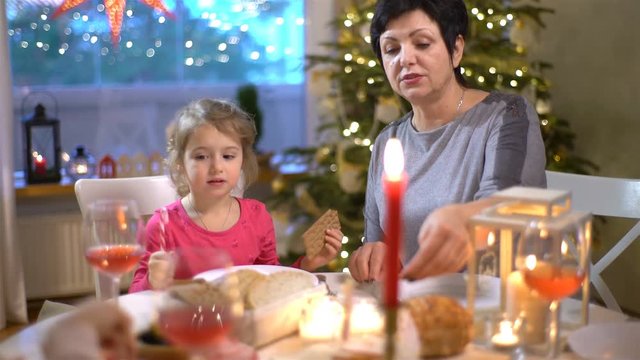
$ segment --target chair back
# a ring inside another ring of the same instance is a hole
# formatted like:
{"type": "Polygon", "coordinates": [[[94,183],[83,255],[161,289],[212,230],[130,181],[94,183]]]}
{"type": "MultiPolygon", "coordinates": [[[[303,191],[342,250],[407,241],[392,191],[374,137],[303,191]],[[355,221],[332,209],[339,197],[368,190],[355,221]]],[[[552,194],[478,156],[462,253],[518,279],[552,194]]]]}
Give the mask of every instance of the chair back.
{"type": "MultiPolygon", "coordinates": [[[[572,208],[581,211],[590,212],[595,215],[627,218],[640,220],[640,183],[639,179],[616,178],[586,175],[572,174],[550,171],[546,171],[547,187],[551,189],[566,190],[571,192],[572,198],[572,208]]],[[[624,251],[640,234],[640,221],[639,221],[591,268],[591,281],[603,300],[606,306],[610,309],[622,311],[610,290],[602,279],[601,274],[613,261],[621,255],[624,251]]]]}
{"type": "Polygon", "coordinates": [[[137,203],[139,211],[141,215],[151,215],[157,209],[169,204],[178,198],[176,191],[172,184],[171,180],[166,176],[151,176],[124,178],[82,179],[76,181],[74,189],[81,212],[84,216],[89,205],[99,199],[132,199],[137,203]]]}

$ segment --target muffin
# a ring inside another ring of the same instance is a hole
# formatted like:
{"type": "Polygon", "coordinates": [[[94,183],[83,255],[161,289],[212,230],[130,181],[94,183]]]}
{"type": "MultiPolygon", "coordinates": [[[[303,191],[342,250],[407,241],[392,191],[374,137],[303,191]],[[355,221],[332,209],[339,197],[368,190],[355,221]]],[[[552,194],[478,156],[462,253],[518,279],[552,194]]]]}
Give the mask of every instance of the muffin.
{"type": "Polygon", "coordinates": [[[461,353],[472,338],[472,317],[456,300],[448,297],[431,295],[409,299],[404,304],[408,310],[418,333],[420,344],[420,357],[428,357],[450,356],[461,353]]]}

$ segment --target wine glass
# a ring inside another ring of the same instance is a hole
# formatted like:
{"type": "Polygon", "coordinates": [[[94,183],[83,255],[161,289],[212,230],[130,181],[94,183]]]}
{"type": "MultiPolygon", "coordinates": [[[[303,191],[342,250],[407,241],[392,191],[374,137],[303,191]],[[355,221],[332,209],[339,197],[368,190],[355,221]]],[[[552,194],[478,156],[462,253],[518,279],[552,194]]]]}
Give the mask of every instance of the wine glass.
{"type": "Polygon", "coordinates": [[[162,294],[158,314],[158,330],[169,343],[187,350],[193,359],[256,359],[257,355],[254,349],[240,341],[244,332],[250,332],[249,323],[244,318],[244,306],[238,292],[237,281],[230,270],[233,264],[229,256],[223,249],[200,247],[175,249],[176,268],[175,273],[176,279],[185,279],[202,272],[215,273],[217,278],[213,282],[195,281],[191,283],[181,282],[162,294]]]}
{"type": "Polygon", "coordinates": [[[99,298],[103,300],[114,298],[116,302],[120,289],[120,280],[123,275],[133,269],[144,254],[144,223],[140,216],[136,203],[132,200],[98,200],[88,206],[86,221],[88,232],[85,253],[85,257],[91,266],[95,268],[99,274],[98,281],[105,278],[109,280],[111,285],[106,294],[100,285],[99,298]]]}
{"type": "Polygon", "coordinates": [[[588,270],[589,248],[588,240],[585,236],[585,229],[577,225],[573,224],[562,226],[555,225],[548,221],[542,220],[532,222],[525,230],[518,246],[516,265],[522,273],[525,282],[529,288],[536,291],[542,297],[550,301],[550,320],[548,337],[549,341],[548,358],[557,358],[560,348],[559,301],[575,293],[581,286],[588,270]]]}

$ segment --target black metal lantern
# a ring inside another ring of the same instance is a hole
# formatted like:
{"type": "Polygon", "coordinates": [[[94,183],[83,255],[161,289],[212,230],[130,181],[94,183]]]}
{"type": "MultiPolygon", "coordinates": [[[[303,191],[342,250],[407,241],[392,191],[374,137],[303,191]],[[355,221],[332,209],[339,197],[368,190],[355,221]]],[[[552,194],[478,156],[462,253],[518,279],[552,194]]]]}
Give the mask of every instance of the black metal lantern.
{"type": "Polygon", "coordinates": [[[60,127],[58,119],[51,118],[47,118],[45,107],[39,102],[32,117],[23,121],[24,142],[25,170],[26,179],[29,184],[60,182],[61,178],[60,170],[61,165],[60,127]]]}

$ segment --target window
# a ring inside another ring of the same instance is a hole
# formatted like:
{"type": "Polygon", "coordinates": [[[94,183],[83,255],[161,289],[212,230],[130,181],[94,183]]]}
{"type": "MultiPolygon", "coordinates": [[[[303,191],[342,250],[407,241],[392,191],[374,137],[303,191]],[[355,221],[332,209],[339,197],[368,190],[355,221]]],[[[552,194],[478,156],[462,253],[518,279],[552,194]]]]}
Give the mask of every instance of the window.
{"type": "Polygon", "coordinates": [[[81,86],[173,84],[177,82],[189,84],[234,83],[277,84],[302,84],[304,80],[304,1],[296,0],[165,0],[164,5],[177,16],[173,19],[137,0],[127,0],[123,18],[121,38],[117,46],[112,45],[110,30],[103,3],[89,0],[52,20],[52,15],[63,0],[7,0],[7,10],[13,81],[15,86],[81,86]]]}

